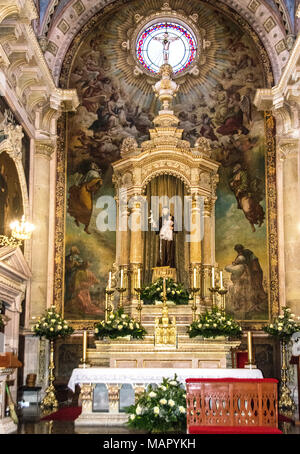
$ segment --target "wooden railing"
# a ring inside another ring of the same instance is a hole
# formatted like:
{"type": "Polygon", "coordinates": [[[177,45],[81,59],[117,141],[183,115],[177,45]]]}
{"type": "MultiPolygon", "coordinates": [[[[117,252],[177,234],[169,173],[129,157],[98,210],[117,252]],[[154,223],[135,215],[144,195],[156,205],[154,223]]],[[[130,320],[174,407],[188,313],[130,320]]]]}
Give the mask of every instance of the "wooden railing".
{"type": "Polygon", "coordinates": [[[277,391],[278,381],[274,379],[186,379],[187,401],[187,426],[208,426],[256,426],[277,428],[278,424],[277,395],[277,391]]]}

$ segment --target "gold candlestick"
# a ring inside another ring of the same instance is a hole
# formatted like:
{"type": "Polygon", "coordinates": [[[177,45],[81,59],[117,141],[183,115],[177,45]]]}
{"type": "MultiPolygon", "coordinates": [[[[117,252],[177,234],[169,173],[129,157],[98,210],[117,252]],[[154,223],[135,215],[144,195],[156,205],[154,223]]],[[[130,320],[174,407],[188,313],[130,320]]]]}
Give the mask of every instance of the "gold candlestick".
{"type": "Polygon", "coordinates": [[[51,408],[51,409],[56,410],[58,407],[58,402],[56,398],[54,384],[55,379],[54,372],[55,367],[54,364],[54,341],[50,339],[50,351],[49,372],[49,385],[46,390],[45,393],[46,393],[41,403],[41,409],[44,411],[51,408]]]}
{"type": "Polygon", "coordinates": [[[280,343],[281,351],[282,362],[281,371],[280,396],[278,404],[279,409],[280,413],[286,416],[290,417],[294,414],[296,410],[296,406],[291,394],[291,392],[287,385],[288,380],[287,375],[288,368],[287,363],[287,348],[288,342],[286,339],[282,339],[280,343]]]}
{"type": "Polygon", "coordinates": [[[120,297],[118,307],[119,309],[123,308],[123,305],[124,293],[127,289],[123,287],[119,287],[115,289],[120,293],[120,297]]]}
{"type": "Polygon", "coordinates": [[[109,288],[105,290],[106,295],[105,308],[105,321],[109,320],[108,319],[108,313],[114,311],[114,309],[113,305],[111,301],[112,294],[114,293],[114,290],[110,288],[109,288]]]}
{"type": "Polygon", "coordinates": [[[251,369],[255,369],[256,367],[253,360],[252,340],[252,335],[251,331],[248,331],[247,334],[248,353],[248,361],[245,366],[245,368],[251,369]]]}
{"type": "Polygon", "coordinates": [[[134,289],[137,292],[138,296],[138,301],[137,310],[139,313],[138,319],[140,324],[141,324],[141,315],[142,309],[141,296],[142,288],[138,287],[134,289]]]}
{"type": "Polygon", "coordinates": [[[79,366],[81,368],[85,368],[90,367],[90,365],[87,361],[87,349],[88,337],[88,333],[87,329],[84,329],[83,334],[83,354],[81,362],[79,366]]]}
{"type": "Polygon", "coordinates": [[[209,288],[209,290],[212,294],[212,306],[215,307],[216,307],[216,294],[219,293],[220,288],[217,286],[209,288]]]}
{"type": "Polygon", "coordinates": [[[226,308],[226,295],[228,292],[228,290],[224,288],[221,287],[218,291],[218,292],[221,296],[221,308],[224,312],[226,308]]]}
{"type": "Polygon", "coordinates": [[[197,299],[197,294],[200,290],[200,288],[198,287],[193,287],[189,289],[189,293],[192,293],[193,297],[192,311],[193,315],[192,316],[192,320],[193,322],[196,321],[197,304],[196,297],[197,299]]]}

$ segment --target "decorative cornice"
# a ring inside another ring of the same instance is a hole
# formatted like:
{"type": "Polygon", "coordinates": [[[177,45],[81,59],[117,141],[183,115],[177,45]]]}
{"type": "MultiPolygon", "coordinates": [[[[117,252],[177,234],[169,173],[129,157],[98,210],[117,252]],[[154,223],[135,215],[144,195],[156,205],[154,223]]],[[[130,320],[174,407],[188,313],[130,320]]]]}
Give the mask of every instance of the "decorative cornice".
{"type": "Polygon", "coordinates": [[[300,33],[297,38],[289,60],[285,68],[278,84],[272,88],[268,89],[261,89],[257,90],[254,101],[255,106],[260,110],[269,110],[282,108],[285,102],[293,101],[300,102],[300,33]]]}

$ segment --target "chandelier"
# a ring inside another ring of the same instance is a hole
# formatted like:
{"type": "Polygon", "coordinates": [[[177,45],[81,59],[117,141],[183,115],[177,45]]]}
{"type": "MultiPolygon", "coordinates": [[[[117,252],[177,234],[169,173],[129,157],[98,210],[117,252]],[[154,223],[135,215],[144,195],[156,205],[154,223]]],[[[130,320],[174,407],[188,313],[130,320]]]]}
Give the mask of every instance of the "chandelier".
{"type": "Polygon", "coordinates": [[[16,220],[10,224],[11,233],[11,237],[4,235],[0,235],[0,246],[10,246],[17,247],[21,245],[23,241],[30,239],[33,230],[34,230],[35,226],[29,222],[25,221],[25,217],[23,214],[21,221],[16,220]]]}

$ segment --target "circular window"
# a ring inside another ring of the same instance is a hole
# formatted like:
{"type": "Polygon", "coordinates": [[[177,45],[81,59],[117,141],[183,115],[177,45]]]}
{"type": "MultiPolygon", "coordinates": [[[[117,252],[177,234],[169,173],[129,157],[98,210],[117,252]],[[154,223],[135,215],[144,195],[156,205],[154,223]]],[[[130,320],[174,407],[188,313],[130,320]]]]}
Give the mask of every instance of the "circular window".
{"type": "Polygon", "coordinates": [[[172,66],[174,74],[180,73],[190,66],[196,57],[197,47],[195,36],[186,28],[179,24],[171,22],[159,22],[146,27],[138,36],[136,51],[137,59],[144,68],[153,73],[157,74],[164,63],[168,63],[172,66]]]}

